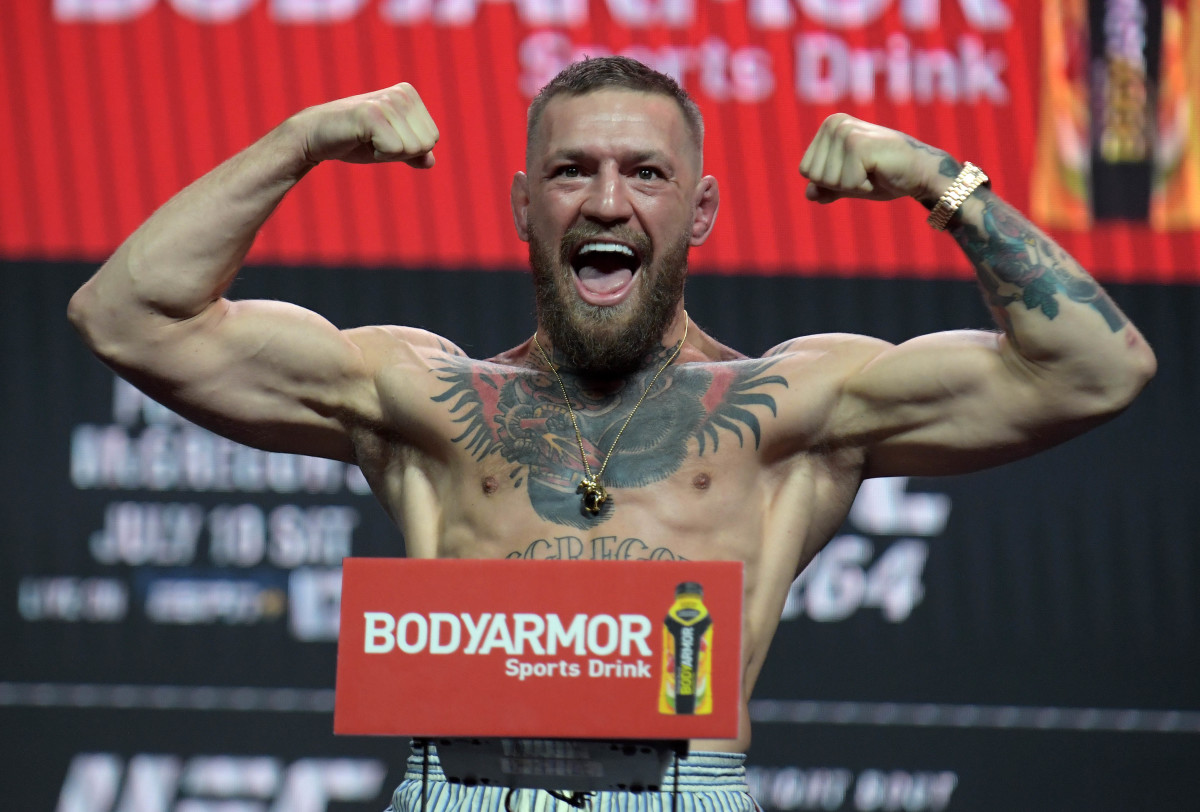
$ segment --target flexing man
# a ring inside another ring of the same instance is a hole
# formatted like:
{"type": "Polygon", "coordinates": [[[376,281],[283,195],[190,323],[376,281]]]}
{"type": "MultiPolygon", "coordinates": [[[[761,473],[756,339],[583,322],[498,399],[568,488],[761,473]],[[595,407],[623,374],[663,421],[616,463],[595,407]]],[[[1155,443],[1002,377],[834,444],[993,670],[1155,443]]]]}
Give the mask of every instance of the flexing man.
{"type": "MultiPolygon", "coordinates": [[[[718,181],[702,174],[702,122],[694,103],[670,79],[629,60],[614,58],[577,63],[551,82],[530,107],[526,167],[513,178],[511,201],[517,232],[528,243],[537,296],[537,334],[489,361],[470,360],[449,341],[414,328],[375,326],[340,331],[317,314],[282,302],[223,299],[260,227],[290,188],[322,161],[400,161],[431,168],[439,132],[414,89],[407,84],[306,109],[174,197],[133,234],[71,301],[70,317],[99,356],[146,392],[201,425],[260,448],[330,457],[359,465],[415,557],[490,557],[613,554],[636,560],[669,550],[677,558],[739,560],[745,564],[743,686],[748,700],[773,635],[791,582],[840,526],[864,477],[959,473],[1023,457],[1078,434],[1123,410],[1155,372],[1155,358],[1139,332],[1069,256],[987,188],[979,171],[901,133],[836,114],[824,123],[799,164],[810,200],[916,198],[931,208],[972,262],[1000,332],[960,331],[923,336],[897,345],[853,334],[797,337],[752,360],[716,342],[688,319],[682,298],[688,248],[705,243],[718,213],[718,181]],[[638,549],[559,551],[554,540],[579,533],[643,541],[638,549]]],[[[744,701],[739,739],[691,743],[705,769],[683,777],[693,790],[708,780],[710,801],[748,806],[737,767],[751,735],[744,701]]],[[[441,795],[442,804],[499,804],[497,798],[441,795]]],[[[397,791],[396,806],[414,802],[415,786],[397,791]]],[[[442,783],[437,792],[475,792],[442,783]]]]}

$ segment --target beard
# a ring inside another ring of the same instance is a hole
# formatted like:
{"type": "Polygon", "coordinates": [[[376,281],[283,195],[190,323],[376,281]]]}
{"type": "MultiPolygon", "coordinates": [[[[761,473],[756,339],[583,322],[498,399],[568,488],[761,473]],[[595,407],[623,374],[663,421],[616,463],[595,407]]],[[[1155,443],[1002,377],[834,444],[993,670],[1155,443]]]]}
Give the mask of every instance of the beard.
{"type": "Polygon", "coordinates": [[[615,306],[596,306],[580,300],[574,286],[574,271],[570,262],[572,249],[584,240],[607,237],[620,240],[635,247],[640,258],[650,257],[651,249],[648,237],[623,228],[603,229],[592,224],[581,224],[568,230],[557,249],[531,229],[529,233],[529,253],[534,282],[537,317],[556,348],[574,370],[601,377],[618,377],[640,369],[661,348],[663,336],[674,318],[677,306],[682,299],[687,271],[689,239],[686,233],[666,248],[661,256],[636,271],[642,278],[634,295],[615,306]]]}

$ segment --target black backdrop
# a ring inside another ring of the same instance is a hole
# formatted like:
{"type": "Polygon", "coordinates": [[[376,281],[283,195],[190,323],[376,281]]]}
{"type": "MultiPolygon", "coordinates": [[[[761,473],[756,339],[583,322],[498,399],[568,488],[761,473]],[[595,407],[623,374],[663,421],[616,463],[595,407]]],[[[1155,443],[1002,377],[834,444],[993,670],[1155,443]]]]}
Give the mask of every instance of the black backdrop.
{"type": "MultiPolygon", "coordinates": [[[[756,693],[750,775],[758,799],[767,809],[1182,810],[1200,806],[1200,552],[1196,550],[1200,288],[1117,285],[1109,289],[1159,352],[1160,374],[1133,408],[1108,425],[1036,458],[967,477],[869,482],[838,538],[798,582],[756,693]]],[[[401,768],[403,741],[333,737],[331,719],[338,562],[342,555],[401,555],[402,539],[350,469],[232,447],[146,402],[89,355],[65,321],[66,301],[92,270],[88,265],[0,263],[2,524],[0,554],[0,782],[7,809],[83,811],[382,809],[401,768]]],[[[852,331],[898,340],[933,330],[988,324],[970,281],[702,277],[690,281],[687,307],[695,320],[722,341],[753,354],[801,332],[852,331]]],[[[242,275],[235,296],[283,298],[314,308],[342,326],[389,322],[421,326],[451,337],[471,355],[489,356],[532,332],[531,289],[524,273],[259,268],[242,275]]]]}

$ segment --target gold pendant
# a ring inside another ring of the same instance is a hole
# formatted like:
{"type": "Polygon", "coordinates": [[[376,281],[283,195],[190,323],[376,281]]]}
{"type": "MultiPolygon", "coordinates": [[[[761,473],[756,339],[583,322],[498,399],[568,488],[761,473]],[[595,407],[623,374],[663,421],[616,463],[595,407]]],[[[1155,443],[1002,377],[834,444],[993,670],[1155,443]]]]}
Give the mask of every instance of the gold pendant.
{"type": "Polygon", "coordinates": [[[582,506],[590,515],[595,516],[599,514],[608,497],[606,490],[594,479],[584,477],[578,486],[576,491],[582,495],[582,506]]]}

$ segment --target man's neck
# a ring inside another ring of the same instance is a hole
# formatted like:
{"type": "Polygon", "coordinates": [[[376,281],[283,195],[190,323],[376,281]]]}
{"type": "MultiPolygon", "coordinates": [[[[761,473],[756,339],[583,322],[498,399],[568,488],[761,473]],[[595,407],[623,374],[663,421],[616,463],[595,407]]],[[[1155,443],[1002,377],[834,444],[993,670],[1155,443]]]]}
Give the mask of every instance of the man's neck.
{"type": "Polygon", "coordinates": [[[662,369],[681,352],[689,334],[690,321],[681,301],[671,322],[664,331],[659,344],[642,354],[641,358],[630,366],[616,369],[597,367],[593,368],[573,361],[566,353],[560,351],[544,326],[540,322],[528,346],[530,351],[528,357],[534,366],[544,366],[548,361],[560,373],[571,376],[585,386],[601,388],[616,387],[642,376],[648,371],[652,374],[662,369]]]}

